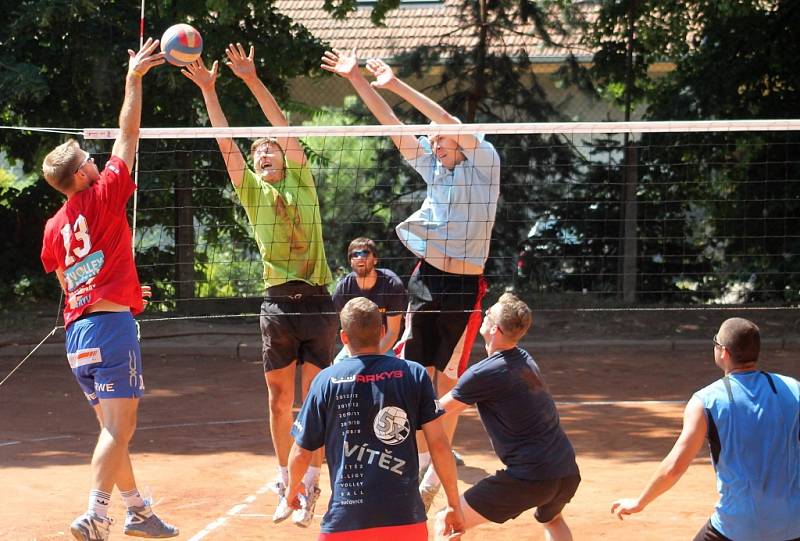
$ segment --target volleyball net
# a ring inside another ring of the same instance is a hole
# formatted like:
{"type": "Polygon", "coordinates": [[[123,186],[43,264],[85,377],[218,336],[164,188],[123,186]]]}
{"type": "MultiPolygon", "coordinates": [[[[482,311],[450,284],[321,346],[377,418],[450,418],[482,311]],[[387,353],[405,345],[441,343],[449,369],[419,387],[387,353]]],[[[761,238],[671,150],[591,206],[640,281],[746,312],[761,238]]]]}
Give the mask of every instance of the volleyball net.
{"type": "MultiPolygon", "coordinates": [[[[255,314],[264,291],[262,260],[251,227],[229,179],[215,136],[233,138],[249,162],[251,141],[260,137],[298,137],[304,146],[317,189],[326,256],[335,280],[351,271],[346,247],[354,237],[371,237],[378,246],[381,267],[390,268],[406,281],[418,259],[398,239],[394,227],[420,208],[426,196],[426,183],[402,158],[389,136],[481,134],[495,147],[500,159],[500,192],[485,273],[492,297],[510,289],[539,308],[614,309],[623,307],[794,306],[800,297],[800,121],[654,122],[368,126],[304,126],[288,128],[142,128],[138,160],[138,192],[132,214],[136,259],[141,281],[153,286],[154,296],[148,311],[202,315],[255,314]]],[[[109,153],[116,130],[88,129],[83,132],[87,149],[94,154],[109,153]]]]}

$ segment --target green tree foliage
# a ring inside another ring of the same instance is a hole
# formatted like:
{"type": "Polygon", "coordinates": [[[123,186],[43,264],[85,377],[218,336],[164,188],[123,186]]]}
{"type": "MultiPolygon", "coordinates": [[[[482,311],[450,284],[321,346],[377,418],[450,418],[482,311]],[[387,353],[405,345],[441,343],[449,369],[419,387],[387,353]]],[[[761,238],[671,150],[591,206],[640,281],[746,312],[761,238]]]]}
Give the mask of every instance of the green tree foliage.
{"type": "MultiPolygon", "coordinates": [[[[796,234],[800,212],[800,167],[796,162],[800,133],[760,134],[648,135],[638,142],[643,149],[650,149],[641,156],[640,204],[660,206],[660,217],[639,220],[643,268],[639,279],[644,288],[667,293],[689,288],[697,301],[709,300],[795,302],[798,296],[800,264],[794,256],[800,249],[796,234]]],[[[590,39],[597,51],[592,74],[600,92],[622,104],[628,91],[633,101],[645,107],[647,120],[759,119],[800,118],[800,70],[796,69],[800,45],[800,4],[791,1],[723,0],[660,1],[630,0],[602,3],[590,39]],[[648,75],[657,62],[672,62],[675,68],[660,78],[648,75]],[[633,24],[633,63],[626,62],[624,35],[633,24]]]]}
{"type": "MultiPolygon", "coordinates": [[[[138,49],[139,3],[114,0],[28,0],[6,3],[0,15],[0,123],[7,126],[41,126],[66,128],[115,127],[122,99],[128,49],[138,49]]],[[[221,60],[227,43],[256,44],[259,74],[279,100],[288,97],[287,80],[315,68],[324,48],[306,29],[273,10],[271,3],[236,0],[157,0],[146,4],[145,35],[157,37],[172,24],[185,21],[196,27],[204,38],[204,58],[221,60]]],[[[213,172],[223,170],[221,158],[210,153],[199,153],[197,143],[151,141],[142,143],[140,187],[143,206],[168,210],[143,215],[139,262],[145,280],[169,281],[174,269],[166,264],[175,241],[152,245],[153,229],[166,225],[165,236],[175,235],[169,211],[189,201],[203,230],[203,240],[226,236],[242,241],[249,232],[231,218],[231,210],[218,205],[218,193],[206,188],[224,181],[213,172]],[[174,170],[191,177],[182,181],[174,170]]],[[[13,209],[0,205],[0,221],[7,231],[0,243],[1,252],[20,256],[2,267],[0,283],[35,282],[43,280],[38,256],[45,219],[61,204],[62,197],[41,181],[15,194],[13,209]]],[[[199,92],[175,67],[164,65],[146,76],[142,126],[198,126],[206,122],[199,92]]],[[[46,152],[66,138],[62,134],[0,129],[0,149],[22,164],[26,174],[37,171],[46,152]]],[[[223,67],[218,89],[231,125],[259,125],[263,117],[245,87],[223,67]]],[[[86,148],[101,155],[111,150],[108,142],[86,141],[86,148]]]]}

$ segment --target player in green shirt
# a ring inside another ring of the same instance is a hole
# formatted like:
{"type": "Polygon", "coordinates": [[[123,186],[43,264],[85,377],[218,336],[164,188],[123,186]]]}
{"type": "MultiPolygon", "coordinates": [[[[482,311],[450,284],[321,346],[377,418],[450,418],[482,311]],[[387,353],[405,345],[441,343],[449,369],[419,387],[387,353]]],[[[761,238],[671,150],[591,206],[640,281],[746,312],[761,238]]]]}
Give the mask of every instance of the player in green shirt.
{"type": "MultiPolygon", "coordinates": [[[[292,444],[291,431],[296,367],[301,366],[303,399],[316,373],[331,363],[338,325],[338,318],[326,286],[333,280],[325,257],[318,200],[314,183],[303,148],[295,137],[257,139],[251,147],[254,170],[250,169],[237,145],[229,138],[216,138],[232,183],[251,224],[263,261],[266,292],[260,319],[263,344],[262,354],[266,381],[269,393],[269,423],[274,448],[279,464],[278,476],[271,486],[281,497],[273,515],[273,522],[280,522],[292,515],[293,523],[304,527],[310,525],[319,493],[318,482],[322,454],[316,453],[304,481],[308,497],[301,509],[293,511],[286,502],[285,493],[288,480],[288,456],[292,444]]],[[[253,47],[247,54],[241,44],[230,44],[226,51],[228,66],[250,89],[268,120],[273,126],[288,126],[287,120],[274,98],[256,74],[253,47]]],[[[219,65],[216,60],[209,71],[201,59],[181,71],[201,89],[212,127],[227,127],[228,123],[221,108],[215,88],[219,65]]]]}

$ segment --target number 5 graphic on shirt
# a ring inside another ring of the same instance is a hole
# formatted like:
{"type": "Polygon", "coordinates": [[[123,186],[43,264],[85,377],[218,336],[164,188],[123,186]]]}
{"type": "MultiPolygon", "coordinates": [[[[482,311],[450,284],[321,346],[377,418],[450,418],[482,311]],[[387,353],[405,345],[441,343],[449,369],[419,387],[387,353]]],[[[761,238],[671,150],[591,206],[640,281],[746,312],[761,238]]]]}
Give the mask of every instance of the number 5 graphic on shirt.
{"type": "Polygon", "coordinates": [[[68,223],[63,226],[61,230],[61,234],[63,238],[66,253],[65,262],[65,267],[70,267],[75,261],[87,255],[91,249],[91,242],[86,220],[83,215],[79,215],[75,221],[74,226],[68,223]],[[77,241],[82,243],[82,246],[74,248],[70,254],[70,249],[72,242],[72,235],[73,231],[77,241]]]}

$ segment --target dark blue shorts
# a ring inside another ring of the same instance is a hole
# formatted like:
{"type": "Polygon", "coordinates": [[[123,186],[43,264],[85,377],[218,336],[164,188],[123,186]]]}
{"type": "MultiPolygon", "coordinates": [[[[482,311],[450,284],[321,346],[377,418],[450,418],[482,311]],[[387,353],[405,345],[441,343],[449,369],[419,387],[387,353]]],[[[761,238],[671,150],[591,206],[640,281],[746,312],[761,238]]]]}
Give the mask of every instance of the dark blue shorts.
{"type": "Polygon", "coordinates": [[[93,406],[99,404],[99,399],[120,398],[137,398],[143,395],[144,388],[141,357],[135,321],[130,312],[98,312],[84,316],[73,323],[66,329],[66,344],[67,356],[71,369],[87,399],[93,406]]]}

